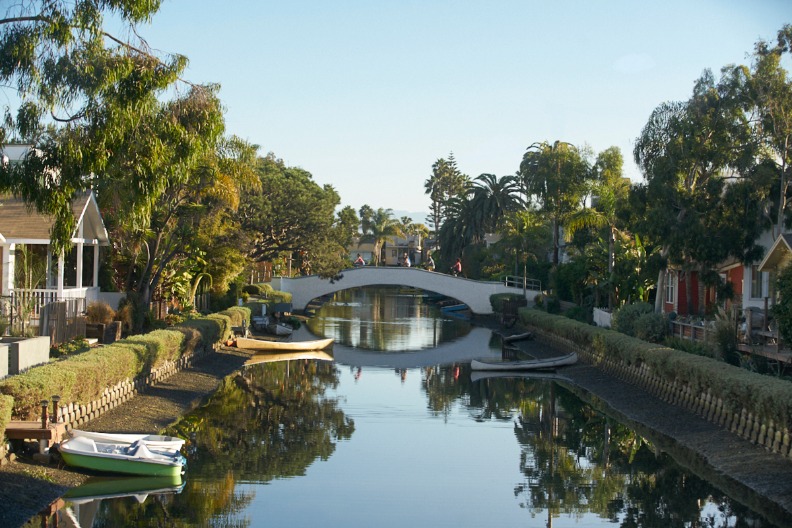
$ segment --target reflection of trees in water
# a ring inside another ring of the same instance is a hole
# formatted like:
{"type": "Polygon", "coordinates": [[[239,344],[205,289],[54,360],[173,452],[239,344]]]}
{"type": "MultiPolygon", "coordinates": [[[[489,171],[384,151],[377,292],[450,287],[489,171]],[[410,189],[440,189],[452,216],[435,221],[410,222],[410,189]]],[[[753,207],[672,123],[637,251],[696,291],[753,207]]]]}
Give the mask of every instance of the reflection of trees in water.
{"type": "Polygon", "coordinates": [[[361,287],[334,293],[333,301],[324,304],[306,324],[314,334],[335,338],[337,343],[370,350],[383,351],[403,350],[405,343],[421,343],[422,347],[436,346],[440,342],[458,337],[467,333],[471,327],[467,321],[444,318],[437,307],[431,305],[421,296],[401,294],[398,287],[361,287]]]}
{"type": "Polygon", "coordinates": [[[168,433],[191,439],[187,445],[188,466],[187,481],[183,492],[167,501],[149,499],[143,505],[125,501],[107,501],[114,521],[125,519],[124,525],[147,526],[247,526],[251,521],[235,519],[235,515],[244,510],[253,498],[252,494],[239,492],[236,485],[238,481],[266,482],[276,478],[304,475],[307,468],[317,459],[327,459],[333,454],[337,440],[349,439],[354,431],[354,422],[339,409],[337,400],[325,396],[326,390],[335,388],[339,382],[334,364],[308,360],[293,360],[285,362],[262,364],[246,368],[236,375],[226,379],[207,405],[193,412],[169,429],[168,433]]]}
{"type": "Polygon", "coordinates": [[[326,459],[333,453],[336,440],[349,438],[354,430],[354,423],[339,409],[337,400],[324,397],[325,390],[336,386],[338,382],[336,369],[332,364],[308,360],[294,360],[282,362],[257,365],[243,369],[238,375],[225,381],[221,389],[210,402],[177,425],[176,432],[188,432],[194,435],[195,441],[190,457],[190,465],[198,467],[201,474],[214,474],[230,471],[238,478],[260,482],[265,482],[278,477],[303,475],[307,467],[317,458],[326,459]]]}
{"type": "Polygon", "coordinates": [[[515,436],[521,447],[519,466],[525,480],[514,487],[515,496],[531,515],[547,515],[546,526],[552,528],[552,520],[562,515],[578,518],[586,513],[593,513],[622,527],[626,527],[748,526],[746,519],[756,521],[745,507],[732,501],[703,480],[679,468],[668,456],[657,454],[646,440],[629,428],[610,420],[553,382],[514,378],[510,379],[488,379],[471,385],[470,401],[471,413],[476,420],[514,420],[515,436]],[[702,520],[702,508],[708,503],[723,515],[702,520]]]}

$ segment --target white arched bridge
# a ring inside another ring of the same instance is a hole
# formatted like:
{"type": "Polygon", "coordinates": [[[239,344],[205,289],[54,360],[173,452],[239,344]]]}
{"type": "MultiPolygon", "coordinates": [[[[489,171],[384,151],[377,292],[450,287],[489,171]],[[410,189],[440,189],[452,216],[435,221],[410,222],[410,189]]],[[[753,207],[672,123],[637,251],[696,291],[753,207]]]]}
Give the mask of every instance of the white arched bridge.
{"type": "Polygon", "coordinates": [[[490,296],[499,293],[510,293],[522,295],[524,291],[530,302],[540,289],[539,284],[532,280],[524,289],[522,280],[498,282],[473,280],[415,268],[393,267],[375,267],[371,266],[344,270],[340,278],[332,281],[314,275],[294,278],[273,278],[272,285],[275,289],[292,294],[292,304],[295,309],[304,310],[312,300],[329,294],[348,289],[369,286],[401,286],[422,289],[455,299],[468,306],[474,314],[492,314],[490,296]]]}

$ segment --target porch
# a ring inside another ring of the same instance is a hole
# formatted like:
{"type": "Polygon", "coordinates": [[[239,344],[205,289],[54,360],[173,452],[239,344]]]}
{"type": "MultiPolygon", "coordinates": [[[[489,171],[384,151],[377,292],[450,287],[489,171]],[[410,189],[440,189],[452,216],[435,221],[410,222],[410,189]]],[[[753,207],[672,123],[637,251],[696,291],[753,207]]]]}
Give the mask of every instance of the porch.
{"type": "MultiPolygon", "coordinates": [[[[71,238],[72,248],[68,253],[57,255],[52,250],[49,238],[52,222],[51,218],[29,209],[23,201],[10,197],[0,198],[0,306],[0,325],[9,327],[15,335],[52,335],[53,324],[63,327],[65,319],[76,321],[85,311],[88,304],[99,299],[100,290],[98,286],[100,247],[110,244],[93,192],[75,198],[71,206],[78,224],[71,238]]],[[[1,333],[8,329],[0,327],[1,333]]],[[[84,334],[84,320],[81,334],[84,334]]]]}

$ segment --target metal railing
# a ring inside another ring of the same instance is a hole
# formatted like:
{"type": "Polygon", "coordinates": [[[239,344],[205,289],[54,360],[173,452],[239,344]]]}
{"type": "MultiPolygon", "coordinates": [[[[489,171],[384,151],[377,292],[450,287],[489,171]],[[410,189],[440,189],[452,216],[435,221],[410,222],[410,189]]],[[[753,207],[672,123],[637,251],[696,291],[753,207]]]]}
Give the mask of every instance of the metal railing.
{"type": "Polygon", "coordinates": [[[541,285],[541,281],[520,276],[510,276],[512,275],[504,277],[504,284],[509,287],[520,288],[524,288],[527,290],[538,291],[542,291],[541,285]]]}

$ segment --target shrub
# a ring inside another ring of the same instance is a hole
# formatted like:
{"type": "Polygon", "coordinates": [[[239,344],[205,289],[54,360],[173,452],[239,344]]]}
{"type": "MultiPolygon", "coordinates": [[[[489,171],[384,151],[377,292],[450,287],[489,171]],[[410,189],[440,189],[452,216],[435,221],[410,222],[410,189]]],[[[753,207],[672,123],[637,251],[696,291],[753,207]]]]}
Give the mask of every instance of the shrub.
{"type": "Polygon", "coordinates": [[[661,343],[667,332],[667,323],[665,317],[661,314],[652,312],[642,314],[634,321],[634,327],[635,337],[642,340],[654,343],[661,343]]]}
{"type": "Polygon", "coordinates": [[[107,303],[99,301],[89,303],[86,309],[86,316],[87,322],[97,324],[108,324],[114,320],[116,313],[107,303]]]}
{"type": "Polygon", "coordinates": [[[630,305],[626,305],[617,310],[613,314],[611,324],[613,329],[621,333],[635,337],[635,322],[641,315],[654,312],[651,304],[643,302],[639,302],[630,305]]]}
{"type": "Polygon", "coordinates": [[[58,358],[84,352],[90,349],[90,346],[87,340],[83,337],[78,337],[70,341],[60,344],[55,347],[51,347],[50,352],[50,358],[58,358]]]}
{"type": "Polygon", "coordinates": [[[243,287],[243,292],[245,292],[249,294],[250,295],[261,295],[262,291],[260,285],[256,284],[248,284],[243,287]]]}
{"type": "Polygon", "coordinates": [[[526,306],[527,302],[524,296],[520,294],[508,293],[491,294],[489,298],[492,309],[496,313],[503,313],[503,306],[506,301],[515,301],[520,304],[517,306],[526,306]]]}
{"type": "Polygon", "coordinates": [[[668,337],[664,340],[663,344],[668,347],[691,354],[706,357],[713,357],[713,352],[705,343],[688,339],[677,337],[668,337]]]}
{"type": "Polygon", "coordinates": [[[590,323],[592,319],[592,310],[587,308],[578,306],[575,306],[565,311],[563,315],[571,319],[586,323],[590,323]]]}
{"type": "Polygon", "coordinates": [[[561,304],[559,298],[556,296],[547,296],[546,299],[546,309],[547,313],[554,314],[560,314],[561,310],[561,304]]]}

